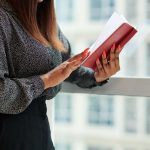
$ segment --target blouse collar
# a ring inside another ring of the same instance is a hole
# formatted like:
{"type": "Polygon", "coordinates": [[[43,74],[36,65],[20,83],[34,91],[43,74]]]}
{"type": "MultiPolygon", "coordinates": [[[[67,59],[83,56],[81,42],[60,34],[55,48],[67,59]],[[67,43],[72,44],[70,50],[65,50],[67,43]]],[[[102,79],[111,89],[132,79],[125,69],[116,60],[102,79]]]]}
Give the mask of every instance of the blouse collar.
{"type": "Polygon", "coordinates": [[[7,1],[9,0],[0,0],[0,7],[1,7],[7,11],[14,13],[15,13],[15,11],[13,7],[11,6],[10,2],[7,1]]]}

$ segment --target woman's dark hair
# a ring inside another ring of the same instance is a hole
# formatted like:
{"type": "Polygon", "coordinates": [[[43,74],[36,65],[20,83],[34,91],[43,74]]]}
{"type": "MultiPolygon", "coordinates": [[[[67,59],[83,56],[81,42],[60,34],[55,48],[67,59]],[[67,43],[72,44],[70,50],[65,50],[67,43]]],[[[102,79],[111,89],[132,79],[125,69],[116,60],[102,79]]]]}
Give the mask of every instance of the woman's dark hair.
{"type": "Polygon", "coordinates": [[[38,0],[9,0],[11,4],[15,10],[17,14],[19,19],[22,23],[25,28],[32,36],[34,38],[46,46],[50,45],[54,48],[60,51],[65,51],[65,49],[62,43],[58,38],[57,33],[57,28],[55,11],[54,4],[54,0],[44,0],[43,2],[39,3],[38,4],[38,0]]]}

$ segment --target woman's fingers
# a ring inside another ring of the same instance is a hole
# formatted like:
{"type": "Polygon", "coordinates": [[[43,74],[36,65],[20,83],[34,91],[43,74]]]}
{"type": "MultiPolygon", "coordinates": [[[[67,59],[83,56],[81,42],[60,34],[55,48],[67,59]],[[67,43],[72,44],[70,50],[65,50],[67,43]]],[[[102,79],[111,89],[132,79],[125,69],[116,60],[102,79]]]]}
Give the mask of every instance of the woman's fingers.
{"type": "Polygon", "coordinates": [[[74,60],[70,62],[67,61],[67,63],[66,68],[65,68],[67,72],[71,72],[70,73],[74,71],[79,67],[80,67],[81,63],[80,60],[74,60]]]}
{"type": "Polygon", "coordinates": [[[107,79],[107,75],[99,59],[97,59],[96,62],[96,67],[97,67],[95,71],[95,75],[94,73],[96,81],[99,82],[103,81],[103,80],[107,79]]]}
{"type": "Polygon", "coordinates": [[[109,62],[112,72],[113,73],[118,72],[116,71],[120,70],[119,56],[120,53],[122,49],[120,45],[116,48],[115,48],[114,44],[112,48],[111,47],[110,56],[110,62],[109,62]]]}
{"type": "Polygon", "coordinates": [[[89,51],[88,53],[89,48],[87,48],[87,49],[83,51],[83,52],[76,55],[66,61],[66,66],[64,72],[66,73],[70,73],[77,69],[79,66],[80,68],[80,66],[85,58],[89,55],[89,51]]]}
{"type": "Polygon", "coordinates": [[[88,55],[89,57],[90,52],[88,52],[89,50],[89,48],[85,49],[82,53],[82,57],[83,61],[88,55]]]}
{"type": "Polygon", "coordinates": [[[96,70],[97,72],[101,72],[103,68],[102,64],[101,64],[99,59],[97,59],[96,62],[96,68],[97,66],[96,70]]]}
{"type": "Polygon", "coordinates": [[[78,54],[68,59],[68,62],[71,62],[75,60],[81,60],[82,58],[82,53],[81,53],[79,54],[78,54]]]}
{"type": "Polygon", "coordinates": [[[69,59],[67,60],[70,62],[76,60],[80,60],[82,62],[85,58],[89,56],[90,53],[88,52],[89,48],[86,49],[82,52],[76,55],[69,59]]]}
{"type": "Polygon", "coordinates": [[[101,58],[101,60],[100,62],[98,58],[96,61],[96,68],[97,66],[95,73],[96,82],[97,81],[102,81],[110,77],[120,70],[119,58],[120,50],[121,52],[121,48],[119,45],[116,50],[115,44],[114,44],[110,51],[110,58],[108,61],[106,54],[106,52],[104,51],[101,58]]]}
{"type": "Polygon", "coordinates": [[[104,51],[102,55],[102,61],[101,59],[103,68],[107,66],[108,64],[107,57],[106,56],[106,52],[104,51]]]}
{"type": "Polygon", "coordinates": [[[114,43],[110,51],[110,59],[109,63],[111,68],[115,68],[115,45],[114,43]]]}
{"type": "Polygon", "coordinates": [[[110,70],[109,63],[106,56],[106,52],[104,51],[102,55],[102,64],[103,68],[107,75],[108,74],[109,75],[110,74],[110,70]]]}
{"type": "Polygon", "coordinates": [[[119,55],[121,51],[121,49],[120,45],[119,45],[116,50],[115,53],[115,62],[116,70],[120,70],[119,56],[119,55]]]}

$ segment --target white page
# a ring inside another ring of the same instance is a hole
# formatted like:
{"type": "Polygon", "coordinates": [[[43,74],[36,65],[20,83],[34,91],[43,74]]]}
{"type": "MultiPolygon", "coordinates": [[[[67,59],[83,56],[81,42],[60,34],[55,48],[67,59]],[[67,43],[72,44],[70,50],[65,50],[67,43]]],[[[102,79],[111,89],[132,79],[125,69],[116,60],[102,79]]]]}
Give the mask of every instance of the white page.
{"type": "Polygon", "coordinates": [[[111,36],[112,33],[118,29],[118,27],[119,27],[124,23],[128,23],[126,19],[122,16],[118,14],[116,12],[114,13],[113,14],[108,21],[105,27],[102,31],[99,37],[98,38],[90,48],[89,50],[91,53],[91,54],[106,40],[107,40],[108,37],[111,36]]]}

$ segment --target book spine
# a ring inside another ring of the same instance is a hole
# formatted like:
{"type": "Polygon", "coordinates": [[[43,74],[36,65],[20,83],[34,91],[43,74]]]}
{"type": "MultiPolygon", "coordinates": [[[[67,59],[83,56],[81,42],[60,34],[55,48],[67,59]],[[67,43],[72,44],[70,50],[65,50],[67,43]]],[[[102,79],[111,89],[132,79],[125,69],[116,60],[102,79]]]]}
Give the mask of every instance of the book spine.
{"type": "Polygon", "coordinates": [[[120,46],[123,47],[124,47],[127,42],[135,35],[137,31],[136,32],[135,28],[132,28],[123,38],[119,43],[120,46]]]}

